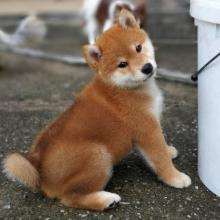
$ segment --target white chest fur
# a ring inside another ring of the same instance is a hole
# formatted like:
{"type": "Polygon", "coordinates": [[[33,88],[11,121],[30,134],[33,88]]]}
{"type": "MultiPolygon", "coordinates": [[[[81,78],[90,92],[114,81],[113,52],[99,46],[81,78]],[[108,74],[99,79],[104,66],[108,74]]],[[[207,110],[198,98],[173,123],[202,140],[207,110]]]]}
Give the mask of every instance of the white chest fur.
{"type": "Polygon", "coordinates": [[[147,82],[144,93],[152,98],[152,102],[150,108],[149,105],[147,109],[148,113],[149,111],[159,120],[160,120],[160,116],[162,111],[163,105],[163,98],[161,90],[158,87],[154,79],[151,79],[147,82]]]}

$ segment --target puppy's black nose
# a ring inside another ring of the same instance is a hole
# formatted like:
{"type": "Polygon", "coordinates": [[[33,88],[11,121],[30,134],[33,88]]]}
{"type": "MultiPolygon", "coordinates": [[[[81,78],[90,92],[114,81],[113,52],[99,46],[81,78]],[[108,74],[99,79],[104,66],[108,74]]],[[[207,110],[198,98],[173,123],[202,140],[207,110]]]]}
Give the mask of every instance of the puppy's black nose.
{"type": "Polygon", "coordinates": [[[147,75],[151,74],[153,70],[153,68],[152,64],[148,63],[146,64],[142,67],[141,72],[147,75]]]}

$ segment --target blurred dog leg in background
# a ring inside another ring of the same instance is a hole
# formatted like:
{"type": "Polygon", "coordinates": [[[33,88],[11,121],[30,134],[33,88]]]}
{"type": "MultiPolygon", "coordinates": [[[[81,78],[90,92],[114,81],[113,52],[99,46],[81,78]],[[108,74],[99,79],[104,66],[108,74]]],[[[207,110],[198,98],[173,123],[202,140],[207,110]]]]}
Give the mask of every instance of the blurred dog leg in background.
{"type": "Polygon", "coordinates": [[[36,17],[36,16],[31,15],[23,19],[16,30],[13,34],[9,34],[5,32],[2,30],[0,30],[0,43],[10,47],[26,47],[35,46],[41,42],[42,42],[46,35],[47,29],[44,22],[36,17]]]}
{"type": "Polygon", "coordinates": [[[147,12],[146,0],[121,1],[115,0],[85,0],[82,12],[84,23],[83,21],[84,26],[84,30],[88,38],[88,41],[90,44],[94,44],[97,35],[104,30],[106,30],[113,25],[120,11],[124,8],[132,12],[140,23],[141,27],[145,28],[146,26],[147,12]]]}
{"type": "MultiPolygon", "coordinates": [[[[101,1],[103,0],[92,0],[94,1],[88,0],[84,0],[84,3],[82,11],[83,24],[85,33],[86,34],[88,38],[88,42],[91,44],[94,44],[95,42],[96,35],[98,30],[98,23],[96,17],[96,16],[98,9],[102,3],[103,1],[104,5],[106,1],[107,3],[107,0],[101,1]]],[[[106,10],[106,7],[103,9],[106,10]]]]}

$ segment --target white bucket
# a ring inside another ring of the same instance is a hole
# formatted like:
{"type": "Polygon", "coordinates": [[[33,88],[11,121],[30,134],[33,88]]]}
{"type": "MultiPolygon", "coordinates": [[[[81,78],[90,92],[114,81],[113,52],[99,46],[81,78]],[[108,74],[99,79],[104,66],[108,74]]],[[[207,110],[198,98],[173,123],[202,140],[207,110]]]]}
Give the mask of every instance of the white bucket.
{"type": "MultiPolygon", "coordinates": [[[[203,183],[214,193],[220,197],[220,57],[219,57],[209,65],[198,77],[198,131],[199,140],[198,159],[198,167],[199,175],[203,183]]],[[[191,0],[190,12],[191,16],[195,18],[195,23],[198,27],[198,69],[204,65],[220,51],[220,0],[191,0]]]]}

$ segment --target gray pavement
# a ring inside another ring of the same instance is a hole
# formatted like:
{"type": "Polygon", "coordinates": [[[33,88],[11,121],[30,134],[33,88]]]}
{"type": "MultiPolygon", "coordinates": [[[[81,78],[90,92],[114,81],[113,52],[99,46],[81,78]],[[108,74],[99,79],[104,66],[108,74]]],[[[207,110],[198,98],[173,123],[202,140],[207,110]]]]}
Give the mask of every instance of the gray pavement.
{"type": "MultiPolygon", "coordinates": [[[[220,219],[220,199],[207,190],[200,181],[197,174],[197,120],[196,87],[192,86],[164,81],[157,81],[165,94],[165,105],[163,117],[163,128],[168,141],[179,149],[180,156],[174,162],[178,168],[191,176],[192,184],[189,188],[180,190],[172,188],[161,183],[145,164],[136,151],[132,152],[115,168],[113,177],[108,185],[107,190],[120,194],[124,203],[115,209],[102,213],[92,212],[67,208],[61,205],[57,201],[46,199],[42,193],[34,194],[19,184],[7,180],[4,175],[0,175],[0,219],[97,219],[167,219],[171,220],[194,219],[220,219]]],[[[85,66],[70,66],[62,64],[31,59],[8,54],[1,54],[4,69],[0,73],[0,161],[9,151],[22,151],[29,148],[33,139],[37,133],[73,101],[77,94],[92,77],[91,71],[85,66]]]]}

